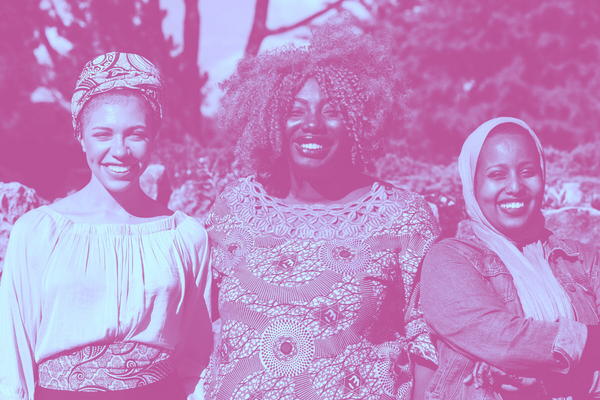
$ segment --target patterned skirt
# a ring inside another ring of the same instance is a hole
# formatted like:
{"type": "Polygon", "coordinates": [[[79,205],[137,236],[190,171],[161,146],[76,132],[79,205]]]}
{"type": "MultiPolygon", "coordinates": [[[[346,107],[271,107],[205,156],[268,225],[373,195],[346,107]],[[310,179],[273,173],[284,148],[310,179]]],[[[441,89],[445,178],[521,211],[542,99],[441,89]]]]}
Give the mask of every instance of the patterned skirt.
{"type": "Polygon", "coordinates": [[[138,343],[128,342],[105,345],[92,345],[58,354],[41,362],[38,367],[38,385],[35,392],[35,400],[68,399],[143,399],[185,399],[182,387],[175,373],[171,360],[171,351],[138,343]]]}

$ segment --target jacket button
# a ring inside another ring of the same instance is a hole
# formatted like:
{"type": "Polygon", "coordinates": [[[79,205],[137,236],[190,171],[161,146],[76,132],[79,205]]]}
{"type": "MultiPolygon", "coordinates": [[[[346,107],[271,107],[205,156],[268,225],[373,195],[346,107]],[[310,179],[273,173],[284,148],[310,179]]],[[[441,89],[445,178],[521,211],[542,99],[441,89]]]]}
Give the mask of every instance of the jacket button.
{"type": "Polygon", "coordinates": [[[567,286],[568,290],[572,292],[575,292],[576,291],[576,287],[573,283],[569,283],[567,286]]]}

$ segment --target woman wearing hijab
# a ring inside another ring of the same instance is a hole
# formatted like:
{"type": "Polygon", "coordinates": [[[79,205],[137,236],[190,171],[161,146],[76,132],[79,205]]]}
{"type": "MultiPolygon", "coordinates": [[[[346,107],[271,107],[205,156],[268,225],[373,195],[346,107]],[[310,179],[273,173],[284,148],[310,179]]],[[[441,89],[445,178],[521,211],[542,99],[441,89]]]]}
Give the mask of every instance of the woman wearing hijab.
{"type": "Polygon", "coordinates": [[[536,135],[523,121],[513,118],[496,118],[483,124],[467,138],[459,158],[459,168],[467,211],[470,218],[473,236],[459,239],[445,239],[434,246],[425,258],[422,276],[422,306],[439,351],[439,367],[428,386],[426,399],[509,399],[592,398],[597,391],[597,370],[600,366],[600,331],[598,326],[600,283],[599,254],[594,248],[571,240],[558,238],[545,228],[541,209],[545,184],[544,152],[536,135]]]}
{"type": "Polygon", "coordinates": [[[193,391],[210,353],[212,336],[206,306],[202,295],[209,249],[205,230],[198,222],[180,212],[173,212],[145,195],[139,186],[139,178],[147,166],[162,116],[163,81],[157,69],[146,59],[138,55],[115,52],[96,57],[86,65],[78,81],[72,100],[73,125],[92,173],[90,182],[82,190],[53,204],[30,211],[17,221],[11,233],[0,292],[0,399],[183,399],[193,391]]]}

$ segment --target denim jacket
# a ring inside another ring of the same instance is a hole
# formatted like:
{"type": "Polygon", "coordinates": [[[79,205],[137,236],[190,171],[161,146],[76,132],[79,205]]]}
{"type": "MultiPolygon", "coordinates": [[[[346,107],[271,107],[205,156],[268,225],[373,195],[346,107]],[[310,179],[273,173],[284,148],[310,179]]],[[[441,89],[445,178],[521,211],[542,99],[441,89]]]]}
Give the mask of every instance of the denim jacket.
{"type": "Polygon", "coordinates": [[[544,246],[548,261],[556,278],[569,295],[576,315],[576,321],[565,319],[555,322],[536,321],[525,317],[510,273],[497,255],[475,236],[459,239],[446,239],[434,245],[424,260],[421,282],[421,300],[424,313],[439,353],[439,365],[427,388],[426,399],[545,399],[566,397],[572,395],[574,399],[595,397],[588,396],[590,381],[584,384],[576,368],[587,338],[586,324],[598,324],[600,302],[599,255],[594,247],[570,240],[561,240],[546,230],[544,246]],[[490,387],[476,389],[474,385],[467,385],[462,382],[472,373],[476,361],[483,361],[509,374],[525,377],[534,377],[543,383],[531,393],[511,393],[496,391],[490,387]]]}

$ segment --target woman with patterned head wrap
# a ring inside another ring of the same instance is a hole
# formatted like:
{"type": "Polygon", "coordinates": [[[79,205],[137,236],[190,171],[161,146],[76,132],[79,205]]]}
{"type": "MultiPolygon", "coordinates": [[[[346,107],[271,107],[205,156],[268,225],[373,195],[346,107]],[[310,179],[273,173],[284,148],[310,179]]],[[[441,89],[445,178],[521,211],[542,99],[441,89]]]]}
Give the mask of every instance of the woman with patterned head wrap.
{"type": "Polygon", "coordinates": [[[198,222],[180,212],[173,212],[144,194],[139,186],[139,178],[147,166],[163,112],[163,81],[157,69],[146,59],[138,55],[115,52],[96,57],[86,65],[78,81],[72,100],[73,125],[92,173],[90,182],[81,190],[49,206],[43,206],[24,215],[15,225],[9,241],[0,295],[0,399],[183,399],[192,393],[211,352],[212,334],[202,290],[206,276],[209,251],[206,232],[198,222]]]}
{"type": "Polygon", "coordinates": [[[222,85],[225,92],[219,121],[229,134],[238,134],[237,162],[249,175],[225,190],[215,203],[207,221],[213,254],[213,318],[221,317],[222,331],[203,380],[207,399],[410,399],[419,396],[429,370],[435,366],[436,356],[419,309],[417,281],[420,261],[438,234],[438,228],[428,204],[419,196],[375,179],[363,172],[381,154],[380,141],[402,111],[402,90],[392,68],[390,43],[354,32],[347,21],[333,21],[314,31],[307,49],[290,46],[240,60],[236,72],[222,85]]]}
{"type": "Polygon", "coordinates": [[[426,319],[438,341],[439,366],[427,390],[427,399],[590,399],[599,397],[600,341],[599,313],[600,305],[600,256],[594,247],[570,240],[559,239],[544,227],[544,219],[541,212],[545,183],[544,155],[540,142],[529,126],[519,119],[503,117],[488,121],[475,130],[466,140],[459,158],[459,168],[467,212],[471,220],[472,234],[459,239],[446,239],[433,246],[424,261],[422,280],[422,303],[426,319]]]}

